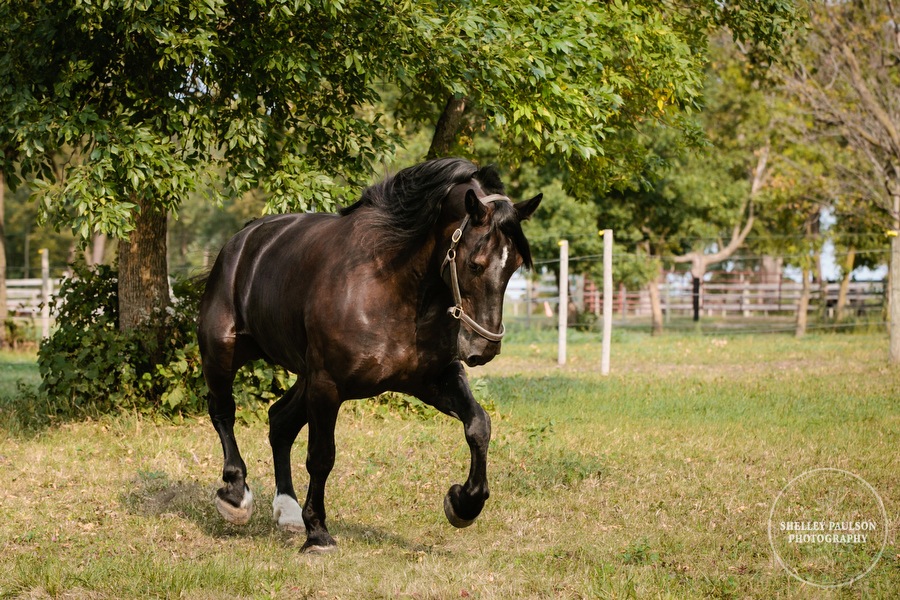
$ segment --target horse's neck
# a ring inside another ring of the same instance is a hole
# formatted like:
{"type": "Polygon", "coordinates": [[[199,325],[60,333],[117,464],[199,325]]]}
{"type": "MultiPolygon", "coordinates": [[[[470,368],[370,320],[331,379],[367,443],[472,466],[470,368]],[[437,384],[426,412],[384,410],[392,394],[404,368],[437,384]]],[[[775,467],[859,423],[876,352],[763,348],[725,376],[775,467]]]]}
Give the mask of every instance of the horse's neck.
{"type": "MultiPolygon", "coordinates": [[[[429,314],[433,312],[443,314],[450,305],[451,293],[447,285],[443,280],[441,271],[450,243],[450,238],[462,217],[456,218],[455,211],[447,211],[446,206],[430,234],[424,237],[419,243],[409,247],[376,251],[372,256],[375,263],[375,270],[383,281],[397,287],[402,299],[417,303],[417,314],[429,314]]],[[[364,221],[368,216],[362,209],[343,218],[361,219],[351,231],[351,236],[354,242],[363,246],[375,247],[379,246],[364,221]]]]}
{"type": "Polygon", "coordinates": [[[438,316],[443,317],[452,303],[452,293],[443,272],[451,241],[451,236],[459,225],[459,219],[446,220],[442,218],[440,223],[436,227],[427,244],[427,249],[423,248],[423,254],[420,258],[419,268],[424,270],[420,272],[417,283],[420,298],[419,313],[430,311],[435,311],[438,316]]]}

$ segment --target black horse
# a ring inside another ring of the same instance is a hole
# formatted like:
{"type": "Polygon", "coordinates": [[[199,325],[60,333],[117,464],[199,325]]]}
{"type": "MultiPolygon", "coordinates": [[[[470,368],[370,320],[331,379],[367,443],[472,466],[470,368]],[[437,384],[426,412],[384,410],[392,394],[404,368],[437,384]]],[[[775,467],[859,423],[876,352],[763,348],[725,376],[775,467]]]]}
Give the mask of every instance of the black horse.
{"type": "Polygon", "coordinates": [[[216,505],[226,520],[239,525],[249,521],[254,501],[246,483],[247,471],[234,435],[235,411],[232,388],[236,371],[251,359],[262,358],[298,374],[297,382],[268,410],[276,489],[274,516],[280,526],[307,532],[304,550],[326,551],[336,545],[325,524],[324,487],[335,460],[334,428],[340,405],[344,400],[369,397],[390,390],[411,395],[462,421],[472,457],[467,483],[452,485],[444,501],[445,514],[452,525],[464,528],[477,518],[489,494],[485,467],[491,420],[472,395],[461,360],[470,366],[487,363],[501,350],[503,298],[508,281],[518,267],[531,264],[530,248],[519,224],[537,209],[542,195],[514,205],[505,195],[497,172],[460,159],[439,159],[410,167],[364,190],[360,200],[337,215],[316,213],[272,216],[253,221],[226,244],[211,271],[201,305],[198,331],[203,371],[209,390],[209,412],[224,449],[223,487],[217,491],[216,505]],[[306,466],[310,480],[304,507],[300,508],[293,484],[290,460],[291,447],[304,424],[309,424],[306,466]]]}

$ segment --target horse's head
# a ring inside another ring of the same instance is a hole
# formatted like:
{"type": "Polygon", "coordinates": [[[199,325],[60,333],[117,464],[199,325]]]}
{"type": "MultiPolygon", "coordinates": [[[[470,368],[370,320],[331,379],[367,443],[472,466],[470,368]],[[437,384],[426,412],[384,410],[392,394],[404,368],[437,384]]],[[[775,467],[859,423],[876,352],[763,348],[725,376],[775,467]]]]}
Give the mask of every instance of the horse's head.
{"type": "Polygon", "coordinates": [[[450,314],[460,320],[458,339],[458,356],[469,366],[484,365],[499,353],[503,333],[502,314],[504,296],[509,281],[514,272],[523,265],[531,266],[531,256],[528,244],[521,227],[521,222],[529,218],[542,200],[542,193],[529,200],[514,204],[505,196],[498,194],[486,195],[477,185],[466,189],[464,198],[465,216],[451,235],[450,246],[443,265],[443,277],[453,291],[455,305],[450,308],[450,314]]]}

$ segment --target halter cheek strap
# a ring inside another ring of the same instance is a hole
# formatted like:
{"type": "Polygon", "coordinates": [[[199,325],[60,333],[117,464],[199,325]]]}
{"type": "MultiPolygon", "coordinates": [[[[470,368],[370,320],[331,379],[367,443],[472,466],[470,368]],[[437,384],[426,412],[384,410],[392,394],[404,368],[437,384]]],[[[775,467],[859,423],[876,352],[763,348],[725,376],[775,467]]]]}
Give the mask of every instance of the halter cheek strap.
{"type": "MultiPolygon", "coordinates": [[[[501,330],[497,334],[484,328],[465,313],[462,307],[462,301],[456,265],[457,247],[470,218],[466,215],[458,228],[452,234],[450,246],[442,265],[442,273],[449,265],[451,286],[455,305],[448,309],[448,314],[461,321],[474,332],[486,339],[493,342],[500,342],[505,334],[505,328],[501,323],[501,330]]],[[[504,200],[509,201],[508,197],[498,194],[493,194],[481,198],[482,203],[497,200],[504,200]]]]}

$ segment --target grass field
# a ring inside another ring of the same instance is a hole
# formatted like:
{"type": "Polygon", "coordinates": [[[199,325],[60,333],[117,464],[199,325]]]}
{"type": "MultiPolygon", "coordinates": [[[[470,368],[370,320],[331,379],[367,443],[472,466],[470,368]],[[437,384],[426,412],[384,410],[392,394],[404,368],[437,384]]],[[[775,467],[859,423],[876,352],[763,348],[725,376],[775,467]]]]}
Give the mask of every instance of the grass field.
{"type": "MultiPolygon", "coordinates": [[[[272,476],[264,423],[240,428],[238,432],[258,506],[251,523],[241,529],[222,522],[211,501],[222,465],[218,439],[206,420],[161,423],[131,415],[24,432],[10,423],[0,436],[0,597],[41,598],[437,598],[900,598],[900,555],[896,525],[890,525],[887,547],[873,570],[847,588],[822,589],[792,578],[775,560],[768,537],[769,514],[781,490],[793,478],[815,468],[834,467],[859,475],[881,496],[890,524],[900,517],[900,370],[886,367],[886,338],[881,335],[820,335],[798,340],[785,336],[648,336],[628,332],[615,339],[611,377],[598,376],[599,348],[595,338],[572,334],[567,367],[558,368],[552,337],[512,335],[495,362],[471,372],[479,394],[493,409],[494,434],[489,461],[492,495],[480,519],[469,529],[455,530],[446,523],[441,506],[447,487],[464,479],[469,457],[460,424],[446,417],[422,418],[366,404],[345,407],[337,428],[338,458],[327,489],[330,526],[340,550],[327,555],[299,554],[303,537],[278,531],[271,520],[272,476]]],[[[15,402],[14,377],[36,383],[32,359],[0,354],[0,401],[15,402]]],[[[294,447],[296,480],[305,482],[305,442],[294,447]]]]}

